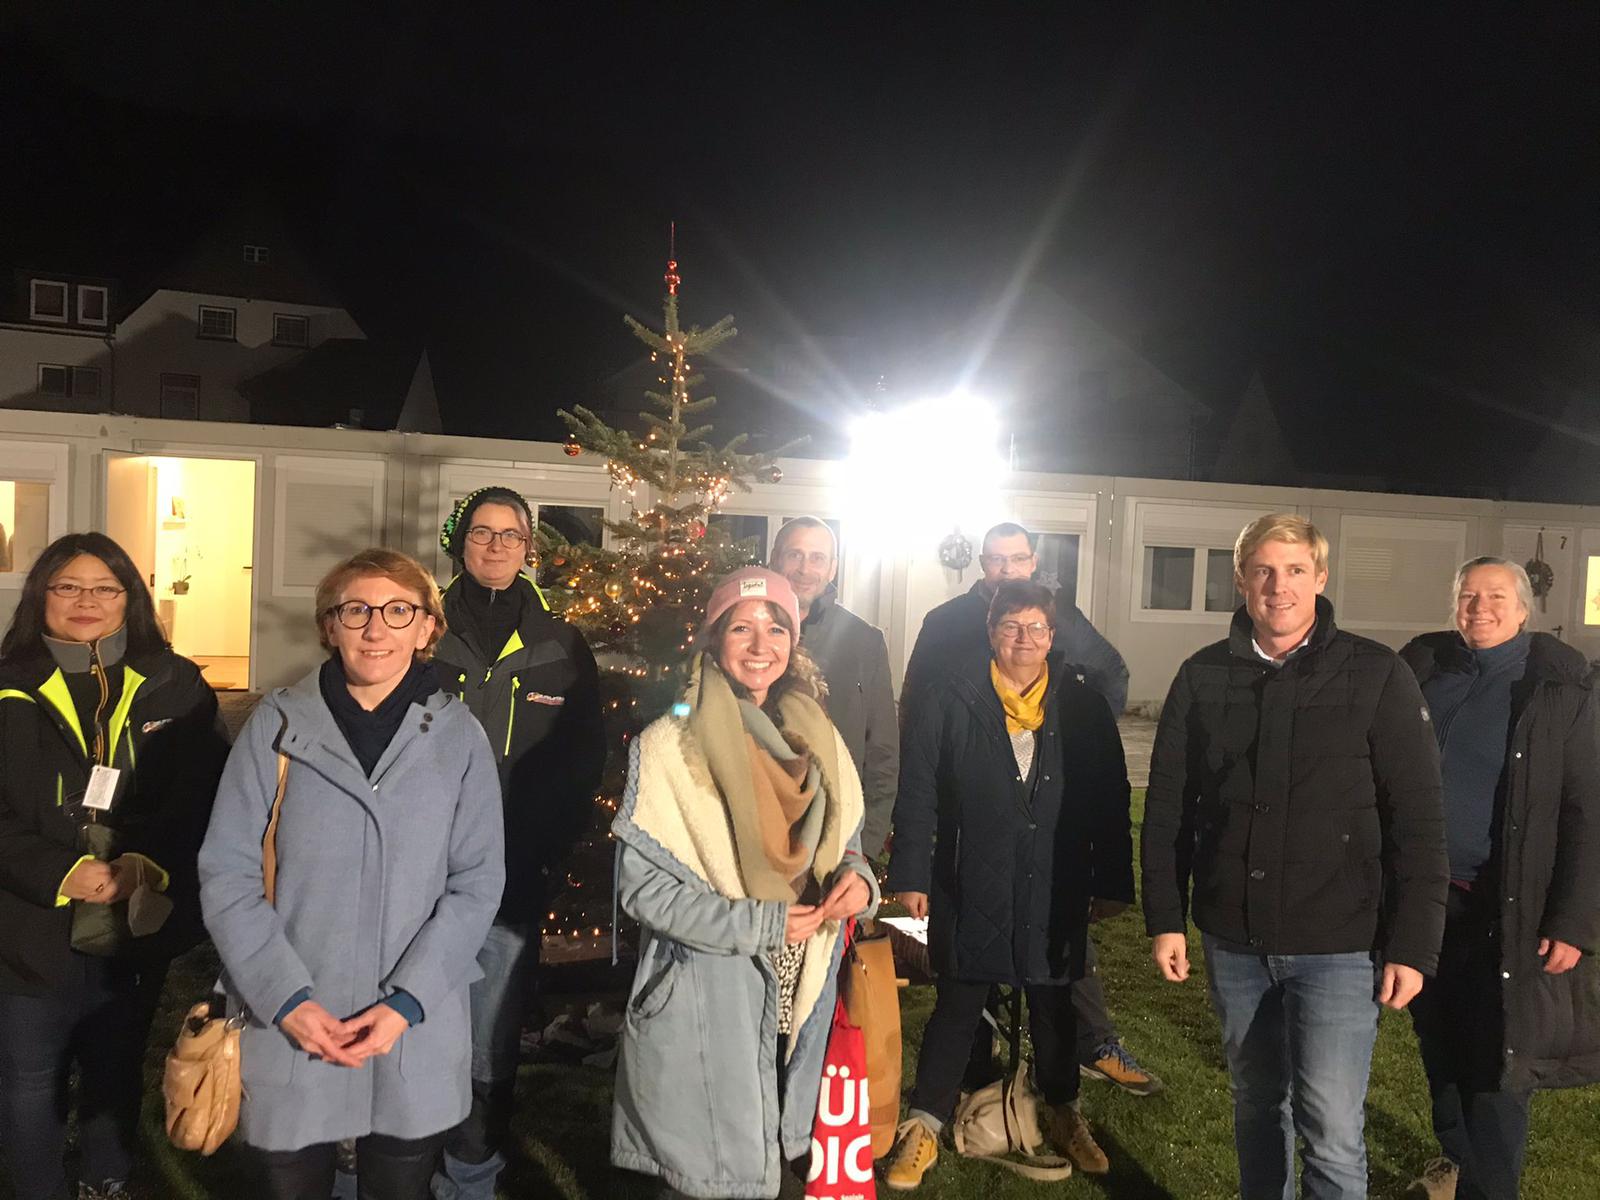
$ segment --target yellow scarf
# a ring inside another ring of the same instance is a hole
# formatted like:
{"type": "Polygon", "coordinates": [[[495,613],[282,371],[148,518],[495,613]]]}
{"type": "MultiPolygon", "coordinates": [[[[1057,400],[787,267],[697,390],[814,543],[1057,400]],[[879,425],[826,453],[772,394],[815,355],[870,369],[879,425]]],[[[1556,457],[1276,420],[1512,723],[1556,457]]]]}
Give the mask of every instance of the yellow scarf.
{"type": "Polygon", "coordinates": [[[991,681],[1005,711],[1007,729],[1010,734],[1039,730],[1044,718],[1043,703],[1048,684],[1048,665],[1044,667],[1039,678],[1021,694],[1015,692],[1005,680],[995,662],[991,660],[990,671],[991,681]]]}

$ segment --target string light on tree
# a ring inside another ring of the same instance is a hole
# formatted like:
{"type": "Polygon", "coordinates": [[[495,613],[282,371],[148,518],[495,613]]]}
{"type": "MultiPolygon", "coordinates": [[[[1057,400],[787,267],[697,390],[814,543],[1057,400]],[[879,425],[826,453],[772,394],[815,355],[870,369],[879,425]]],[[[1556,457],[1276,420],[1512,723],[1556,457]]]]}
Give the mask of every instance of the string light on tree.
{"type": "MultiPolygon", "coordinates": [[[[704,380],[692,365],[737,334],[731,316],[704,329],[681,326],[678,309],[681,284],[673,230],[664,282],[663,321],[659,331],[625,315],[626,326],[648,347],[659,385],[648,392],[638,431],[612,426],[583,406],[559,414],[571,432],[563,451],[574,458],[586,450],[602,457],[612,486],[624,496],[625,516],[606,522],[610,546],[575,544],[544,522],[537,531],[539,558],[560,585],[545,594],[554,611],[585,632],[601,666],[602,704],[614,742],[593,820],[574,857],[574,880],[609,881],[612,857],[607,827],[623,792],[627,740],[672,703],[679,684],[679,673],[715,579],[751,561],[751,553],[710,520],[731,495],[783,477],[774,460],[793,445],[762,453],[747,453],[744,434],[713,446],[708,414],[716,397],[696,394],[704,380]]],[[[604,928],[610,921],[610,895],[601,886],[571,886],[553,901],[545,933],[556,938],[604,928]]]]}

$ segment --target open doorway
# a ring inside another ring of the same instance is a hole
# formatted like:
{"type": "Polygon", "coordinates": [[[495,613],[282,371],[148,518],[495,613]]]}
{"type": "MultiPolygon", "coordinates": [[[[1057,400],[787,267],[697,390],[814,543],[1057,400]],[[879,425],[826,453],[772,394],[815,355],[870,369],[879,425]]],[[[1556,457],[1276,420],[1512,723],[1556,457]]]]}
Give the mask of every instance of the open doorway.
{"type": "Polygon", "coordinates": [[[176,651],[199,664],[208,682],[218,690],[248,689],[252,648],[252,579],[256,521],[256,463],[252,460],[125,455],[107,456],[106,532],[126,549],[150,585],[160,620],[176,651]]]}

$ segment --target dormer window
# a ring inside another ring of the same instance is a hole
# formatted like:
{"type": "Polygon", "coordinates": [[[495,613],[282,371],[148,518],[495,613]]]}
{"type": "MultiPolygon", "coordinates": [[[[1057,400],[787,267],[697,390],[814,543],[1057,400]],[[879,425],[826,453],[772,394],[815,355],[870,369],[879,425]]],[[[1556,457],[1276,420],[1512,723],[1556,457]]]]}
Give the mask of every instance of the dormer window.
{"type": "Polygon", "coordinates": [[[108,325],[108,289],[102,286],[88,285],[79,285],[77,289],[77,310],[78,322],[83,325],[102,326],[108,325]]]}
{"type": "Polygon", "coordinates": [[[30,294],[30,320],[65,324],[68,320],[68,284],[61,282],[35,279],[31,281],[30,294]]]}
{"type": "Polygon", "coordinates": [[[246,263],[254,265],[263,265],[269,262],[269,248],[263,245],[245,244],[243,248],[243,258],[246,263]]]}
{"type": "Polygon", "coordinates": [[[303,315],[281,314],[274,314],[272,345],[293,348],[307,348],[309,344],[309,318],[303,315]]]}
{"type": "Polygon", "coordinates": [[[205,339],[234,341],[236,337],[236,309],[230,308],[201,305],[198,311],[198,337],[205,339]]]}

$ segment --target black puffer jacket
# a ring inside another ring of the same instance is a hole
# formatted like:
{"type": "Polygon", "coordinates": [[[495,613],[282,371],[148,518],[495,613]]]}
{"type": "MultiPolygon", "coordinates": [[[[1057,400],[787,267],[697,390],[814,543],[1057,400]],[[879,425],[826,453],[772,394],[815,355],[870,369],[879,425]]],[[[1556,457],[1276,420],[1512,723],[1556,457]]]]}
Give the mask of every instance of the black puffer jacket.
{"type": "Polygon", "coordinates": [[[1235,614],[1229,638],[1200,650],[1182,665],[1165,702],[1153,751],[1142,839],[1143,903],[1150,935],[1184,930],[1193,878],[1193,922],[1206,933],[1271,955],[1379,951],[1386,959],[1431,974],[1438,964],[1448,883],[1438,755],[1426,708],[1415,679],[1392,650],[1335,628],[1331,603],[1319,596],[1310,644],[1275,668],[1254,651],[1251,624],[1243,608],[1235,614]]]}
{"type": "Polygon", "coordinates": [[[96,732],[79,720],[61,671],[47,655],[0,669],[0,993],[41,994],[67,976],[74,952],[70,947],[71,905],[57,905],[58,887],[81,856],[72,800],[82,795],[96,761],[124,772],[107,823],[118,830],[116,853],[142,853],[169,874],[167,893],[176,907],[159,932],[130,942],[129,955],[147,959],[170,958],[202,940],[196,860],[228,749],[215,695],[192,662],[167,650],[133,655],[105,670],[110,691],[100,724],[102,751],[97,760],[92,751],[96,732]]]}
{"type": "Polygon", "coordinates": [[[931,961],[939,976],[966,981],[1061,983],[1081,975],[1089,898],[1133,901],[1129,790],[1120,738],[1108,705],[1059,655],[1051,654],[1044,724],[1028,781],[1020,779],[1001,704],[990,679],[988,655],[928,682],[925,700],[904,737],[889,888],[929,894],[931,961]]]}
{"type": "MultiPolygon", "coordinates": [[[[1502,1040],[1502,1087],[1509,1090],[1578,1086],[1600,1081],[1600,898],[1600,773],[1596,744],[1596,703],[1582,654],[1547,634],[1533,633],[1524,678],[1512,687],[1512,717],[1502,811],[1498,819],[1491,870],[1498,877],[1503,1028],[1482,1030],[1484,1036],[1502,1040]],[[1543,936],[1569,943],[1585,952],[1576,967],[1561,975],[1545,975],[1536,947],[1543,936]]],[[[1418,637],[1400,653],[1421,682],[1450,668],[1462,645],[1459,635],[1451,631],[1418,637]]]]}

